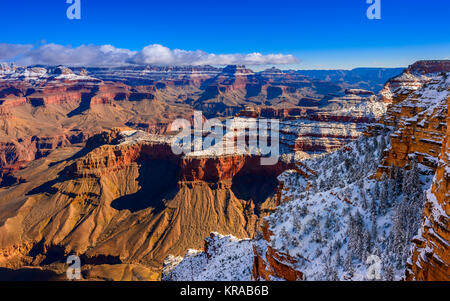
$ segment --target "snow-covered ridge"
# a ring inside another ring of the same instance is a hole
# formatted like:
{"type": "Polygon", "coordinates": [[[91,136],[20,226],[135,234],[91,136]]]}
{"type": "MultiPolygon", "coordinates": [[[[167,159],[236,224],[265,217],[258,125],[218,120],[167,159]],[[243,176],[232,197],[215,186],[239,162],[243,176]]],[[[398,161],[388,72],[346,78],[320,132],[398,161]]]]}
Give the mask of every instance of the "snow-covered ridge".
{"type": "Polygon", "coordinates": [[[23,82],[33,84],[39,84],[45,82],[75,81],[99,81],[96,78],[89,76],[84,72],[75,73],[70,69],[62,66],[54,67],[19,67],[12,64],[2,64],[0,67],[0,82],[23,82]]]}
{"type": "Polygon", "coordinates": [[[121,138],[118,141],[120,145],[128,145],[141,144],[149,143],[168,144],[172,143],[173,139],[169,136],[152,134],[139,130],[128,130],[126,131],[121,131],[119,134],[121,138]]]}
{"type": "MultiPolygon", "coordinates": [[[[396,77],[389,80],[385,86],[380,92],[380,97],[381,97],[387,100],[393,100],[396,96],[408,95],[413,92],[418,91],[430,84],[438,84],[441,86],[448,86],[448,76],[450,72],[445,72],[429,73],[425,74],[414,72],[407,71],[396,77]]],[[[428,87],[428,90],[431,90],[437,87],[428,87]]]]}

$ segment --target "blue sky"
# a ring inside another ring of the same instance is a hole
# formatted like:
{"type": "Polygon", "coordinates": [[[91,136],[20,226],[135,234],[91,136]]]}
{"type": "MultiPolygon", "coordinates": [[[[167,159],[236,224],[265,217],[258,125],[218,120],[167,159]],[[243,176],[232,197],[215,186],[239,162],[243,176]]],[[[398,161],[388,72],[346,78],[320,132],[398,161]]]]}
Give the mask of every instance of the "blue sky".
{"type": "Polygon", "coordinates": [[[176,0],[145,0],[110,1],[104,0],[81,0],[81,20],[67,20],[66,13],[67,5],[65,0],[1,0],[0,5],[0,43],[15,44],[31,44],[36,47],[48,43],[77,47],[81,45],[106,45],[138,51],[150,44],[160,44],[171,49],[181,49],[189,51],[201,50],[208,53],[221,54],[245,54],[255,52],[263,54],[290,54],[302,60],[279,67],[307,69],[348,68],[359,66],[405,66],[419,59],[444,59],[450,57],[450,0],[381,0],[382,20],[368,20],[365,13],[369,5],[365,0],[278,0],[274,1],[260,0],[230,0],[224,1],[176,0]]]}

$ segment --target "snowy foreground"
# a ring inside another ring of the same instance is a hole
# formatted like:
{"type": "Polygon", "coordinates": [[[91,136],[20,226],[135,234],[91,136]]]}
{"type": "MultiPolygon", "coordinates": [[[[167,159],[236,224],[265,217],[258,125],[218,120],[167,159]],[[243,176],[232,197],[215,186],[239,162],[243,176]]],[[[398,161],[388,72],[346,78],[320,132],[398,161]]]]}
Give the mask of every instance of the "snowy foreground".
{"type": "Polygon", "coordinates": [[[312,187],[307,193],[304,187],[297,185],[298,180],[294,174],[281,176],[289,188],[287,195],[294,200],[282,204],[273,215],[267,217],[274,235],[271,244],[275,249],[289,254],[298,261],[296,269],[303,272],[308,280],[367,280],[368,270],[379,264],[381,280],[398,280],[403,276],[413,237],[417,234],[420,226],[425,198],[423,192],[431,186],[432,174],[421,165],[414,163],[410,171],[405,172],[401,169],[393,169],[391,179],[383,178],[382,182],[373,179],[382,151],[390,139],[387,133],[374,138],[362,137],[342,150],[321,158],[306,162],[311,169],[322,171],[311,183],[312,187]]]}
{"type": "Polygon", "coordinates": [[[252,246],[253,242],[250,240],[240,240],[230,235],[224,236],[214,232],[215,239],[208,238],[211,248],[208,253],[212,255],[209,259],[206,253],[194,250],[189,250],[184,258],[169,256],[165,263],[163,280],[176,281],[206,281],[210,280],[229,281],[251,281],[251,272],[253,261],[253,250],[252,246]]]}
{"type": "MultiPolygon", "coordinates": [[[[417,235],[421,222],[424,200],[424,191],[431,186],[432,172],[414,161],[409,172],[399,168],[392,168],[391,178],[376,182],[374,178],[383,150],[388,147],[390,133],[387,129],[377,137],[362,137],[337,152],[302,162],[313,170],[320,171],[315,179],[309,179],[310,189],[306,190],[306,181],[299,175],[291,171],[286,172],[279,177],[288,189],[283,198],[291,200],[281,204],[274,213],[266,218],[273,233],[270,244],[276,250],[287,253],[297,261],[295,269],[304,273],[306,280],[364,280],[371,279],[367,272],[384,280],[400,280],[404,274],[406,262],[409,256],[412,238],[417,235]]],[[[261,238],[250,240],[239,240],[231,236],[219,236],[210,243],[214,252],[209,259],[206,253],[192,250],[188,251],[184,259],[171,257],[166,260],[163,280],[250,280],[253,261],[253,245],[268,244],[261,238]]]]}

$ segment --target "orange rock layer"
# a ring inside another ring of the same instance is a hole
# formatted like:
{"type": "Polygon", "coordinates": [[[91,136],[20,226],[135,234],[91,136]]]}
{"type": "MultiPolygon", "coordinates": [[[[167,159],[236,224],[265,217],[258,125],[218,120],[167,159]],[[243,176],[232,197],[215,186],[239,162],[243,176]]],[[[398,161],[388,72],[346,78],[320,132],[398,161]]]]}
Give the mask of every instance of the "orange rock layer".
{"type": "Polygon", "coordinates": [[[393,166],[402,167],[409,166],[410,156],[414,155],[420,163],[434,170],[437,168],[438,158],[442,148],[442,141],[446,135],[447,127],[445,120],[448,112],[447,106],[444,102],[436,106],[430,110],[426,107],[417,105],[420,101],[418,97],[410,98],[407,104],[403,103],[404,94],[401,99],[395,98],[393,106],[389,109],[385,116],[380,122],[386,125],[392,127],[396,130],[391,136],[391,148],[385,153],[377,174],[378,179],[393,166]]]}

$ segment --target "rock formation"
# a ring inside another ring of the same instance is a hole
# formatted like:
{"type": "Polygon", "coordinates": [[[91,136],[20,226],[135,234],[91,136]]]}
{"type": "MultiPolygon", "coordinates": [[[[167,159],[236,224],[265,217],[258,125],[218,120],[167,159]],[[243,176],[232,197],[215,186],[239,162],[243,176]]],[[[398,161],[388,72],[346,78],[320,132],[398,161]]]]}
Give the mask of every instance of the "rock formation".
{"type": "Polygon", "coordinates": [[[295,281],[304,280],[303,272],[296,270],[294,264],[297,262],[290,255],[276,250],[269,245],[270,241],[270,237],[274,234],[268,229],[268,225],[266,222],[262,227],[262,233],[263,239],[253,246],[254,258],[252,274],[252,278],[257,281],[264,280],[269,281],[279,279],[283,279],[289,281],[295,281]]]}
{"type": "MultiPolygon", "coordinates": [[[[427,200],[425,207],[423,226],[418,236],[414,241],[414,248],[413,253],[407,268],[406,275],[406,280],[433,281],[450,281],[450,178],[450,167],[449,163],[450,157],[450,116],[447,110],[447,127],[446,134],[439,160],[432,188],[427,193],[427,200]]],[[[447,100],[447,108],[450,109],[450,96],[447,100]]]]}
{"type": "Polygon", "coordinates": [[[385,155],[378,173],[378,177],[391,166],[403,167],[407,166],[412,155],[416,156],[418,161],[429,168],[434,171],[437,167],[439,154],[442,148],[442,142],[446,134],[447,128],[446,121],[447,111],[446,96],[448,83],[446,77],[432,77],[420,85],[426,84],[426,87],[416,89],[417,85],[411,90],[405,89],[405,87],[399,88],[393,100],[393,104],[388,110],[381,122],[388,126],[396,130],[391,137],[391,147],[385,155]]]}

